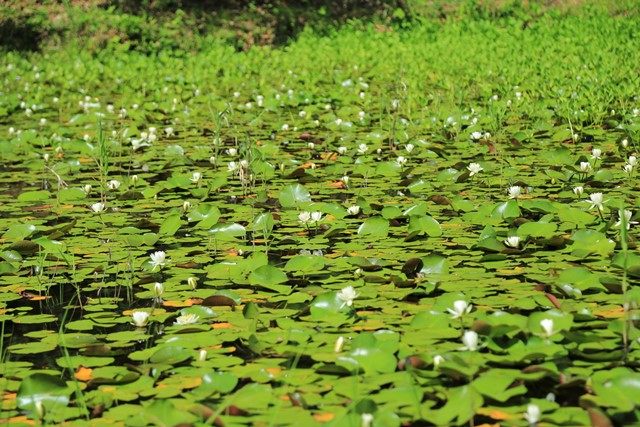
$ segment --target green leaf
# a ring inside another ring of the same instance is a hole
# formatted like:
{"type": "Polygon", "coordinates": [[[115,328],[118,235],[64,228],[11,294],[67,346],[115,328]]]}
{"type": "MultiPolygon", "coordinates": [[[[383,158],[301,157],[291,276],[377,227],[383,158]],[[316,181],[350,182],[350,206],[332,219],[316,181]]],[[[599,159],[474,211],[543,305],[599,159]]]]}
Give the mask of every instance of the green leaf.
{"type": "Polygon", "coordinates": [[[306,188],[300,184],[295,184],[293,185],[289,185],[282,189],[279,194],[279,201],[282,207],[287,208],[291,208],[299,206],[302,203],[311,202],[311,199],[309,191],[306,188]]]}
{"type": "Polygon", "coordinates": [[[321,270],[325,267],[325,262],[323,256],[307,255],[296,255],[289,260],[286,264],[284,268],[285,271],[292,271],[306,273],[317,272],[321,270]]]}
{"type": "Polygon", "coordinates": [[[159,234],[165,236],[173,236],[178,230],[182,224],[182,220],[179,214],[176,213],[168,216],[163,222],[160,227],[159,234]]]}
{"type": "Polygon", "coordinates": [[[34,418],[40,418],[38,414],[38,407],[41,406],[45,409],[45,413],[50,413],[67,406],[69,402],[69,397],[71,390],[67,387],[66,383],[57,376],[50,375],[42,373],[35,373],[25,378],[20,382],[20,386],[17,395],[17,407],[31,412],[34,418]]]}
{"type": "Polygon", "coordinates": [[[208,231],[217,239],[224,240],[233,240],[238,237],[246,237],[246,231],[245,227],[241,225],[236,223],[228,224],[218,223],[208,231]]]}
{"type": "Polygon", "coordinates": [[[467,385],[459,387],[451,388],[446,391],[447,398],[446,403],[442,408],[435,410],[428,411],[426,418],[436,425],[461,425],[467,423],[475,414],[478,409],[483,406],[484,400],[481,395],[473,386],[467,385]]]}
{"type": "Polygon", "coordinates": [[[529,222],[521,224],[517,231],[517,235],[522,238],[532,237],[549,238],[553,236],[557,228],[557,225],[553,223],[529,222]]]}
{"type": "Polygon", "coordinates": [[[251,285],[271,290],[280,293],[289,294],[291,290],[291,286],[280,285],[283,283],[287,282],[288,279],[286,274],[282,270],[270,265],[263,265],[251,272],[249,276],[249,281],[251,285]]]}
{"type": "Polygon", "coordinates": [[[184,348],[170,345],[166,345],[161,347],[156,351],[152,354],[149,360],[152,363],[175,365],[180,363],[192,357],[192,352],[184,348]]]}
{"type": "Polygon", "coordinates": [[[271,212],[265,212],[256,216],[252,222],[251,229],[254,233],[259,234],[267,238],[271,235],[275,222],[274,218],[271,212]]]}
{"type": "Polygon", "coordinates": [[[365,220],[358,228],[357,233],[362,236],[379,237],[386,237],[388,233],[389,225],[389,221],[380,216],[375,216],[365,220]]]}
{"type": "Polygon", "coordinates": [[[215,205],[204,203],[199,205],[194,209],[190,210],[188,217],[188,221],[199,221],[196,227],[199,228],[209,228],[217,223],[221,215],[219,210],[215,205]]]}
{"type": "Polygon", "coordinates": [[[35,232],[37,229],[35,225],[31,224],[12,224],[9,228],[3,235],[3,239],[14,241],[20,241],[25,239],[35,232]]]}
{"type": "Polygon", "coordinates": [[[426,234],[430,237],[437,237],[442,235],[442,230],[439,223],[433,218],[430,216],[426,215],[424,216],[411,216],[409,226],[408,228],[409,236],[414,236],[420,234],[426,234]]]}

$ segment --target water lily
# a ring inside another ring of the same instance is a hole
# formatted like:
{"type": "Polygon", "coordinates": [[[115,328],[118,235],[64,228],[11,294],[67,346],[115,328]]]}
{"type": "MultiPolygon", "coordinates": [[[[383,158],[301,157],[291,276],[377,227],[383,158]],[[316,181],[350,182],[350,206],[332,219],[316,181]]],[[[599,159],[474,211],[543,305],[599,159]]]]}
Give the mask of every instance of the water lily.
{"type": "Polygon", "coordinates": [[[602,154],[602,150],[599,148],[593,148],[591,157],[596,160],[601,159],[602,154]]]}
{"type": "Polygon", "coordinates": [[[101,213],[105,211],[106,207],[106,205],[105,204],[101,202],[98,202],[91,205],[91,207],[92,211],[96,213],[101,213]]]}
{"type": "Polygon", "coordinates": [[[411,153],[414,149],[416,147],[412,144],[410,143],[405,146],[405,151],[406,149],[407,153],[411,153]]]}
{"type": "Polygon", "coordinates": [[[589,208],[590,210],[596,207],[599,211],[603,211],[604,209],[603,203],[604,203],[603,193],[599,192],[595,193],[593,193],[589,195],[589,201],[584,201],[592,204],[589,208]]]}
{"type": "Polygon", "coordinates": [[[154,283],[153,292],[156,298],[159,298],[164,292],[164,285],[160,282],[156,282],[154,283]]]}
{"type": "Polygon", "coordinates": [[[472,304],[468,304],[465,300],[456,300],[453,304],[453,308],[447,308],[447,311],[452,315],[452,319],[460,318],[469,313],[472,309],[472,304]]]}
{"type": "Polygon", "coordinates": [[[298,218],[301,223],[306,224],[310,221],[311,217],[311,213],[307,211],[303,211],[298,214],[298,218]]]}
{"type": "Polygon", "coordinates": [[[322,213],[320,212],[314,211],[316,212],[311,212],[310,216],[311,220],[311,222],[317,222],[321,221],[322,217],[322,213]]]}
{"type": "Polygon", "coordinates": [[[166,259],[166,253],[163,251],[156,251],[150,255],[151,263],[154,271],[157,267],[161,267],[165,265],[166,259]]]}
{"type": "Polygon", "coordinates": [[[475,131],[471,133],[470,138],[475,141],[476,141],[480,140],[483,136],[483,133],[479,131],[475,131]]]}
{"type": "Polygon", "coordinates": [[[359,295],[352,286],[347,286],[339,291],[337,294],[337,298],[344,302],[341,306],[342,309],[345,305],[351,307],[353,304],[353,302],[359,295]]]}
{"type": "Polygon", "coordinates": [[[406,164],[407,160],[404,156],[398,156],[396,160],[396,163],[400,166],[402,167],[403,166],[406,164]]]}
{"type": "Polygon", "coordinates": [[[469,176],[473,176],[483,170],[484,170],[482,166],[478,163],[470,163],[467,167],[468,171],[470,172],[469,175],[469,176]]]}
{"type": "Polygon", "coordinates": [[[524,418],[526,419],[530,426],[535,426],[540,420],[541,415],[541,411],[539,407],[537,405],[533,404],[529,404],[528,403],[526,412],[524,414],[524,418]]]}
{"type": "Polygon", "coordinates": [[[462,350],[472,351],[476,351],[478,348],[478,334],[474,331],[468,330],[463,333],[462,341],[463,345],[462,350]]]}
{"type": "Polygon", "coordinates": [[[167,137],[172,137],[174,134],[174,129],[171,127],[166,127],[164,130],[165,133],[167,137]]]}
{"type": "Polygon", "coordinates": [[[197,360],[197,361],[202,362],[206,361],[207,355],[207,350],[205,349],[200,349],[198,353],[197,360]]]}
{"type": "Polygon", "coordinates": [[[579,168],[581,172],[582,172],[586,173],[591,171],[592,169],[591,163],[587,162],[580,162],[579,168]]]}
{"type": "Polygon", "coordinates": [[[233,172],[237,170],[239,168],[238,164],[234,161],[230,161],[232,162],[229,162],[227,166],[228,166],[228,170],[229,172],[233,172]]]}
{"type": "Polygon", "coordinates": [[[149,313],[145,311],[136,310],[131,313],[132,319],[132,324],[136,326],[137,327],[143,327],[147,325],[150,314],[149,313]]]}
{"type": "Polygon", "coordinates": [[[554,328],[554,321],[551,319],[545,318],[540,321],[540,325],[543,331],[543,335],[548,338],[550,337],[555,333],[554,328]]]}
{"type": "Polygon", "coordinates": [[[344,345],[345,339],[343,336],[339,336],[336,340],[334,346],[334,351],[335,353],[339,353],[341,352],[344,345]]]}
{"type": "Polygon", "coordinates": [[[433,364],[435,369],[437,369],[441,363],[445,361],[444,357],[440,355],[435,355],[433,358],[433,364]]]}
{"type": "Polygon", "coordinates": [[[121,182],[117,180],[113,179],[115,180],[110,180],[107,184],[108,189],[111,190],[115,190],[119,188],[121,184],[121,182]]]}
{"type": "Polygon", "coordinates": [[[634,167],[633,165],[629,164],[625,164],[623,167],[623,171],[628,174],[631,175],[633,171],[634,167]]]}
{"type": "Polygon", "coordinates": [[[199,319],[198,315],[192,313],[188,313],[177,317],[174,323],[174,325],[186,325],[193,324],[197,323],[199,319]]]}
{"type": "Polygon", "coordinates": [[[187,284],[193,289],[195,290],[197,286],[197,278],[193,277],[189,277],[187,280],[187,284]]]}
{"type": "Polygon", "coordinates": [[[626,228],[628,231],[631,227],[631,225],[639,224],[638,223],[637,221],[631,221],[631,217],[633,216],[633,212],[630,210],[626,210],[626,208],[623,212],[619,210],[618,215],[619,219],[618,220],[614,225],[615,228],[620,228],[622,224],[623,215],[626,223],[626,228]]]}
{"type": "Polygon", "coordinates": [[[522,189],[521,188],[520,186],[511,186],[509,187],[508,187],[507,191],[510,199],[517,199],[521,194],[522,189]]]}
{"type": "Polygon", "coordinates": [[[190,181],[194,183],[198,183],[202,178],[202,173],[198,172],[193,172],[191,177],[190,180],[190,181]]]}
{"type": "Polygon", "coordinates": [[[637,164],[637,157],[633,155],[630,155],[628,158],[627,163],[633,167],[635,167],[637,164]]]}
{"type": "Polygon", "coordinates": [[[92,189],[92,186],[89,184],[87,184],[82,187],[83,192],[87,195],[89,195],[92,189]]]}
{"type": "Polygon", "coordinates": [[[338,147],[337,152],[338,150],[338,153],[343,155],[348,151],[347,147],[343,146],[339,146],[341,147],[338,147]]]}
{"type": "Polygon", "coordinates": [[[360,211],[360,206],[356,205],[351,205],[347,210],[348,214],[351,215],[358,215],[360,211]]]}
{"type": "Polygon", "coordinates": [[[581,186],[577,186],[572,189],[573,193],[577,196],[581,196],[583,194],[584,190],[585,189],[581,186]]]}
{"type": "Polygon", "coordinates": [[[371,427],[373,423],[374,419],[374,415],[369,413],[362,413],[361,416],[361,427],[371,427]]]}
{"type": "Polygon", "coordinates": [[[358,149],[357,150],[359,154],[365,154],[368,150],[368,146],[365,144],[363,143],[358,145],[358,149]]]}
{"type": "Polygon", "coordinates": [[[504,239],[504,244],[509,247],[514,248],[518,248],[520,244],[520,237],[518,236],[509,236],[505,241],[504,239]]]}

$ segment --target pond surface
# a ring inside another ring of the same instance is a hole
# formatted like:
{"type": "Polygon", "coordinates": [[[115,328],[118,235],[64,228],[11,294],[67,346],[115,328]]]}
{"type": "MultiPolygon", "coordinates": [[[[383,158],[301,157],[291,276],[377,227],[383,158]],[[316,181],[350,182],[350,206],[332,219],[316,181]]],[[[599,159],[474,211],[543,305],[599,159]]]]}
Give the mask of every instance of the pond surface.
{"type": "Polygon", "coordinates": [[[393,34],[346,29],[326,38],[307,34],[285,50],[258,49],[239,54],[220,44],[192,57],[111,52],[93,56],[71,50],[23,57],[10,53],[1,58],[0,145],[0,316],[2,320],[2,417],[15,426],[36,420],[113,425],[244,425],[408,425],[420,422],[437,425],[492,424],[603,425],[636,422],[640,381],[637,318],[640,259],[636,249],[638,210],[636,164],[640,108],[637,79],[638,49],[631,49],[627,36],[637,31],[638,21],[596,16],[544,19],[529,29],[493,23],[454,23],[393,34]]]}

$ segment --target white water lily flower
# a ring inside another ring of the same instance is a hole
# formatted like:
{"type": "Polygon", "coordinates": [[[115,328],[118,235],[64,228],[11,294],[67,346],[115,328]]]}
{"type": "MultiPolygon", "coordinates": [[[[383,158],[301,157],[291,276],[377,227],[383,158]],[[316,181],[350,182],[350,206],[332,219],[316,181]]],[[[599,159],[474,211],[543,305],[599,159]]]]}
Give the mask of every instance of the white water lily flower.
{"type": "Polygon", "coordinates": [[[339,154],[340,154],[344,155],[347,151],[348,150],[347,147],[343,146],[339,146],[337,150],[339,154]]]}
{"type": "Polygon", "coordinates": [[[165,266],[166,257],[166,253],[163,251],[156,251],[150,255],[151,263],[152,266],[154,271],[157,267],[165,266]]]}
{"type": "Polygon", "coordinates": [[[360,206],[356,205],[351,205],[347,210],[348,214],[351,215],[358,215],[360,211],[360,206]]]}
{"type": "Polygon", "coordinates": [[[630,164],[625,164],[623,167],[623,171],[628,174],[629,174],[630,176],[633,171],[634,166],[630,164]]]}
{"type": "Polygon", "coordinates": [[[590,172],[592,169],[592,167],[590,163],[588,162],[580,162],[579,168],[581,172],[590,172]]]}
{"type": "Polygon", "coordinates": [[[509,236],[505,241],[504,239],[504,244],[509,247],[514,248],[518,248],[520,243],[520,237],[518,236],[509,236]]]}
{"type": "Polygon", "coordinates": [[[529,404],[528,403],[526,412],[524,414],[524,418],[526,419],[530,426],[535,426],[540,420],[541,415],[541,411],[539,407],[537,405],[533,404],[529,404]]]}
{"type": "Polygon", "coordinates": [[[121,182],[117,180],[110,180],[107,184],[108,189],[111,190],[115,190],[119,188],[121,184],[121,182]]]}
{"type": "Polygon", "coordinates": [[[195,290],[197,286],[197,278],[193,277],[189,277],[187,280],[187,284],[193,289],[195,290]]]}
{"type": "Polygon", "coordinates": [[[602,150],[599,148],[593,148],[591,157],[594,159],[601,159],[602,154],[602,150]]]}
{"type": "Polygon", "coordinates": [[[164,292],[164,286],[163,284],[159,282],[155,282],[154,285],[153,292],[155,296],[159,298],[164,292]]]}
{"type": "Polygon", "coordinates": [[[585,189],[581,186],[578,186],[574,187],[572,191],[573,191],[575,195],[580,196],[583,194],[584,190],[585,189]]]}
{"type": "Polygon", "coordinates": [[[348,286],[337,292],[337,298],[344,302],[341,306],[341,308],[345,306],[351,307],[353,304],[353,302],[359,295],[352,286],[348,286]]]}
{"type": "Polygon", "coordinates": [[[406,149],[407,153],[411,153],[414,149],[416,147],[412,144],[410,143],[405,146],[405,151],[406,149]]]}
{"type": "Polygon", "coordinates": [[[478,334],[474,331],[468,330],[463,333],[462,341],[463,345],[462,350],[472,351],[476,351],[478,348],[478,334]]]}
{"type": "Polygon", "coordinates": [[[317,222],[321,221],[322,217],[322,214],[323,213],[315,211],[317,212],[313,212],[310,214],[311,222],[317,222]]]}
{"type": "Polygon", "coordinates": [[[342,351],[344,344],[345,340],[343,336],[339,336],[336,340],[334,346],[334,351],[335,353],[339,353],[342,351]]]}
{"type": "Polygon", "coordinates": [[[227,149],[226,152],[229,155],[233,157],[237,155],[237,149],[232,147],[232,148],[227,149]]]}
{"type": "Polygon", "coordinates": [[[369,413],[362,413],[361,416],[361,427],[371,427],[373,423],[374,419],[374,415],[369,413]]]}
{"type": "Polygon", "coordinates": [[[554,321],[551,319],[545,319],[547,318],[540,320],[540,325],[543,331],[544,336],[548,338],[552,336],[555,332],[554,331],[554,321]]]}
{"type": "Polygon", "coordinates": [[[131,138],[130,141],[131,142],[133,151],[136,151],[143,147],[147,147],[151,145],[143,140],[145,139],[139,139],[131,138]]]}
{"type": "Polygon", "coordinates": [[[508,187],[507,191],[510,199],[516,199],[521,195],[522,189],[520,186],[512,186],[508,187]]]}
{"type": "Polygon", "coordinates": [[[186,325],[193,324],[197,323],[199,319],[198,315],[192,313],[188,313],[177,317],[174,323],[174,325],[186,325]]]}
{"type": "Polygon", "coordinates": [[[148,312],[135,310],[137,311],[132,311],[131,317],[132,315],[132,324],[136,326],[137,327],[143,327],[147,325],[150,314],[148,312]]]}
{"type": "Polygon", "coordinates": [[[207,355],[207,350],[205,349],[200,349],[198,353],[197,360],[197,361],[202,362],[206,361],[207,355]]]}
{"type": "Polygon", "coordinates": [[[172,127],[168,127],[164,129],[164,131],[167,137],[172,137],[174,134],[175,133],[173,128],[172,127]]]}
{"type": "Polygon", "coordinates": [[[237,170],[239,168],[238,164],[234,161],[232,161],[228,163],[228,170],[229,172],[233,172],[237,170]]]}
{"type": "Polygon", "coordinates": [[[469,176],[472,176],[479,173],[480,171],[484,170],[482,166],[478,163],[470,163],[467,167],[468,171],[470,172],[469,176]]]}
{"type": "Polygon", "coordinates": [[[604,210],[603,202],[604,204],[603,194],[600,192],[596,192],[598,193],[593,193],[589,195],[589,201],[584,201],[591,204],[592,205],[588,208],[591,209],[596,208],[600,211],[604,210]]]}
{"type": "Polygon", "coordinates": [[[403,166],[406,164],[407,160],[404,156],[398,156],[397,160],[396,158],[396,163],[400,166],[402,167],[403,166]]]}
{"type": "Polygon", "coordinates": [[[629,143],[628,140],[629,139],[624,138],[626,139],[621,140],[621,144],[623,148],[627,148],[629,143]]]}
{"type": "Polygon", "coordinates": [[[639,224],[638,223],[637,221],[631,221],[631,217],[633,216],[633,212],[631,210],[627,210],[625,209],[623,213],[620,211],[618,211],[618,215],[619,219],[614,225],[615,228],[620,228],[622,224],[622,215],[624,215],[625,220],[626,224],[626,228],[628,231],[631,227],[631,225],[639,224]]]}
{"type": "Polygon", "coordinates": [[[440,355],[435,355],[433,358],[433,364],[435,369],[437,369],[441,363],[445,361],[444,357],[440,355]]]}
{"type": "Polygon", "coordinates": [[[349,182],[350,179],[348,175],[344,175],[341,179],[342,182],[347,186],[348,186],[349,182]]]}
{"type": "Polygon", "coordinates": [[[470,138],[475,141],[476,141],[480,140],[483,136],[483,133],[479,131],[475,131],[471,133],[470,138]]]}
{"type": "Polygon", "coordinates": [[[452,315],[452,319],[460,318],[469,313],[472,309],[472,304],[468,304],[465,300],[456,300],[453,304],[453,308],[447,308],[447,311],[452,315]]]}
{"type": "Polygon", "coordinates": [[[358,149],[357,150],[359,154],[365,154],[368,150],[368,146],[365,144],[363,143],[358,145],[358,149]]]}
{"type": "Polygon", "coordinates": [[[633,167],[635,167],[637,164],[637,157],[633,155],[630,155],[628,158],[627,163],[633,167]]]}
{"type": "Polygon", "coordinates": [[[311,213],[307,211],[303,211],[298,214],[298,220],[304,224],[305,224],[309,222],[311,218],[311,213]]]}
{"type": "Polygon", "coordinates": [[[91,207],[92,211],[96,213],[100,213],[106,210],[106,206],[104,203],[98,202],[91,205],[91,207]]]}
{"type": "Polygon", "coordinates": [[[198,183],[202,178],[202,173],[198,172],[193,172],[192,175],[193,176],[189,179],[194,183],[198,183]]]}

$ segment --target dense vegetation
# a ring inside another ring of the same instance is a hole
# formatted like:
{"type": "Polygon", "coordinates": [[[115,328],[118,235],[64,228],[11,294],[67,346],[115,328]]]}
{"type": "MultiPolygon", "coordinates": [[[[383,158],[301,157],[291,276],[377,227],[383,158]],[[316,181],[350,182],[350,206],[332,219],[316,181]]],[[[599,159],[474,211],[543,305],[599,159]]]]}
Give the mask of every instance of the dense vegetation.
{"type": "MultiPolygon", "coordinates": [[[[188,29],[180,19],[196,19],[197,12],[172,13],[176,26],[162,27],[139,44],[116,35],[94,45],[93,38],[48,40],[35,51],[6,51],[0,59],[0,221],[1,418],[12,425],[68,422],[75,425],[294,425],[379,426],[420,425],[626,425],[640,422],[640,335],[637,322],[640,299],[637,176],[640,111],[636,12],[585,7],[565,11],[534,3],[490,13],[469,7],[439,18],[404,2],[374,20],[302,31],[283,46],[256,46],[198,31],[175,41],[188,29]]],[[[87,25],[103,16],[146,25],[158,18],[120,4],[115,9],[67,7],[87,25]]]]}

